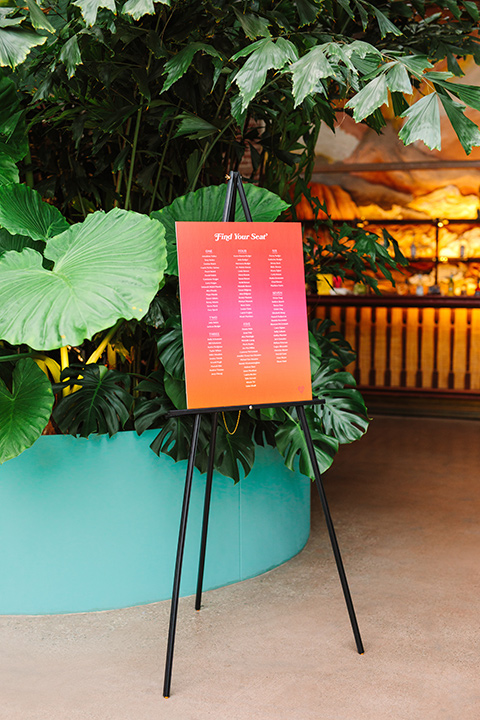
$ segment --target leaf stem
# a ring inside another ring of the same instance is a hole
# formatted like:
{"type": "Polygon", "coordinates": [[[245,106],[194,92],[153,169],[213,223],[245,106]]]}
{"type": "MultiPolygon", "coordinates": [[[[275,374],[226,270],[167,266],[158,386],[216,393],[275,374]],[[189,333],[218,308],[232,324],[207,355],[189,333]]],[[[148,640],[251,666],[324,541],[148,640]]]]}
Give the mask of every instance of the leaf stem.
{"type": "Polygon", "coordinates": [[[29,353],[28,352],[24,353],[20,353],[12,355],[0,356],[0,362],[16,361],[18,359],[28,357],[34,357],[38,354],[34,352],[29,353]]]}
{"type": "Polygon", "coordinates": [[[31,153],[29,148],[27,153],[25,156],[24,160],[26,164],[25,177],[25,184],[29,187],[33,189],[34,187],[34,177],[32,167],[32,160],[31,153]]]}
{"type": "Polygon", "coordinates": [[[222,135],[234,122],[233,117],[224,127],[211,143],[206,144],[203,151],[194,177],[188,188],[187,192],[193,192],[197,184],[200,173],[207,158],[222,135]]]}
{"type": "Polygon", "coordinates": [[[165,142],[156,177],[152,194],[152,197],[149,209],[149,214],[152,212],[159,183],[162,170],[164,165],[166,154],[168,148],[175,122],[172,119],[168,133],[167,138],[165,142]]]}
{"type": "Polygon", "coordinates": [[[131,187],[132,187],[134,168],[136,155],[139,135],[142,116],[144,99],[142,97],[137,113],[136,123],[135,127],[130,165],[126,192],[125,205],[125,209],[128,210],[130,206],[131,187]]]}
{"type": "MultiPolygon", "coordinates": [[[[60,348],[60,366],[62,371],[69,366],[69,362],[68,347],[64,346],[60,348]]],[[[63,398],[70,394],[72,388],[66,387],[62,391],[63,398]]]]}
{"type": "Polygon", "coordinates": [[[86,361],[86,365],[87,364],[95,363],[100,357],[108,344],[124,321],[121,317],[117,322],[109,331],[100,344],[96,349],[90,356],[86,361]]]}
{"type": "Polygon", "coordinates": [[[281,408],[290,420],[298,426],[300,426],[300,423],[294,419],[292,415],[284,408],[286,407],[283,407],[281,408]]]}

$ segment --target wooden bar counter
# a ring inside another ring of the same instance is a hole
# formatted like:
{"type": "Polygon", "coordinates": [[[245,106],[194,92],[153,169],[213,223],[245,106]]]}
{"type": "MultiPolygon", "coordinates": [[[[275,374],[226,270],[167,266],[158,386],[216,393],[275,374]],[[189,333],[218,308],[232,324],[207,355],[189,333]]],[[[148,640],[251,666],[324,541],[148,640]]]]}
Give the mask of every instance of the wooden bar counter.
{"type": "Polygon", "coordinates": [[[357,352],[357,360],[347,368],[355,377],[360,389],[379,389],[439,396],[455,395],[470,396],[480,395],[480,297],[392,295],[374,296],[308,295],[307,300],[311,317],[331,319],[357,352]]]}

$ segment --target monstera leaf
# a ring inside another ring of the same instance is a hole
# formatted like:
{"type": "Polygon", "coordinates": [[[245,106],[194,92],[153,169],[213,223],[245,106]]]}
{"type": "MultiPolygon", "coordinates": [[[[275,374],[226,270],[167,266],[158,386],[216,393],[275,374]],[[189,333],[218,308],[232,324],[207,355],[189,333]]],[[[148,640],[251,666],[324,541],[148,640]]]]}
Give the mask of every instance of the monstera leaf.
{"type": "Polygon", "coordinates": [[[355,388],[344,388],[346,389],[325,390],[322,395],[325,401],[324,405],[319,407],[325,431],[328,435],[336,438],[340,444],[350,443],[361,438],[368,429],[369,421],[361,394],[355,388]]]}
{"type": "Polygon", "coordinates": [[[140,319],[146,313],[162,279],[166,263],[166,252],[162,225],[146,216],[116,208],[108,213],[96,212],[88,216],[84,222],[72,226],[66,231],[46,241],[45,257],[54,262],[53,271],[42,268],[42,255],[29,247],[20,252],[6,252],[0,259],[0,337],[12,344],[26,344],[37,350],[49,350],[68,345],[78,345],[98,332],[113,325],[119,318],[140,319]]]}
{"type": "MultiPolygon", "coordinates": [[[[285,459],[285,464],[290,470],[295,470],[295,460],[299,454],[299,469],[301,473],[313,479],[314,474],[308,451],[306,440],[300,423],[295,417],[289,416],[287,420],[279,427],[276,433],[276,439],[277,447],[285,459]]],[[[338,440],[325,434],[318,418],[310,407],[305,409],[319,469],[321,473],[328,469],[332,463],[335,455],[338,450],[338,440]]]]}
{"type": "MultiPolygon", "coordinates": [[[[176,199],[168,206],[159,211],[155,211],[150,215],[165,225],[168,263],[166,273],[178,276],[178,269],[176,247],[175,221],[221,221],[225,202],[227,185],[205,187],[176,199]]],[[[264,189],[247,183],[244,188],[253,220],[257,222],[271,222],[277,219],[282,212],[289,207],[280,197],[264,189]]],[[[236,222],[246,220],[240,202],[237,201],[235,217],[236,222]]]]}
{"type": "Polygon", "coordinates": [[[253,424],[251,420],[248,416],[243,415],[240,420],[237,430],[233,433],[225,431],[227,430],[219,423],[217,439],[215,450],[215,467],[217,471],[224,475],[233,479],[235,483],[239,482],[242,476],[241,469],[243,469],[243,476],[246,477],[252,469],[255,458],[255,445],[252,439],[253,428],[253,424]]]}
{"type": "Polygon", "coordinates": [[[335,437],[340,444],[350,443],[362,437],[368,429],[369,421],[366,407],[360,392],[354,388],[355,380],[351,374],[343,370],[341,362],[333,357],[323,361],[312,379],[312,389],[314,394],[324,399],[324,404],[315,406],[314,411],[322,421],[325,433],[329,436],[335,437]]]}
{"type": "Polygon", "coordinates": [[[167,372],[173,377],[180,380],[184,380],[185,376],[185,371],[183,349],[183,338],[180,318],[177,316],[173,318],[169,318],[166,324],[167,331],[161,335],[157,342],[157,346],[159,355],[159,359],[167,372]]]}
{"type": "Polygon", "coordinates": [[[158,370],[153,372],[150,376],[139,382],[137,386],[137,391],[149,393],[149,397],[147,398],[141,396],[136,400],[134,412],[135,429],[140,436],[147,429],[153,427],[158,427],[164,422],[166,413],[172,409],[170,400],[166,394],[163,381],[164,373],[158,370]]]}
{"type": "MultiPolygon", "coordinates": [[[[158,455],[162,452],[173,458],[177,462],[189,458],[193,427],[193,416],[186,416],[184,417],[171,417],[164,421],[161,430],[150,446],[153,451],[158,455]]],[[[200,426],[199,433],[198,447],[195,459],[195,465],[202,473],[206,471],[208,462],[208,455],[210,424],[203,421],[200,426]]]]}
{"type": "Polygon", "coordinates": [[[32,359],[28,358],[23,358],[16,363],[12,376],[11,391],[0,378],[0,464],[18,455],[33,444],[39,437],[48,422],[52,410],[54,397],[49,380],[32,359]]]}
{"type": "Polygon", "coordinates": [[[68,383],[78,388],[73,392],[60,400],[54,411],[54,418],[62,432],[77,436],[86,437],[93,433],[113,435],[123,428],[129,417],[129,412],[133,402],[133,398],[128,391],[129,376],[98,364],[85,365],[71,366],[63,371],[61,377],[62,384],[68,383]]]}

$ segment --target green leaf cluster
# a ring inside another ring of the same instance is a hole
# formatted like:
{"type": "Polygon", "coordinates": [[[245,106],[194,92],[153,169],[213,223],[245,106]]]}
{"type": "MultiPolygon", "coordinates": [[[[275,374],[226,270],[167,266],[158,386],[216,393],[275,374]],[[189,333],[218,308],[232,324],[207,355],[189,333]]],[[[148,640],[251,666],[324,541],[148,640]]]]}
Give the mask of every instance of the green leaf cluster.
{"type": "MultiPolygon", "coordinates": [[[[33,350],[48,349],[50,368],[65,367],[65,346],[69,364],[79,362],[92,384],[86,387],[78,373],[59,402],[69,419],[64,427],[76,433],[131,423],[115,394],[128,387],[100,369],[107,364],[111,373],[119,368],[131,377],[136,428],[159,427],[155,449],[183,459],[190,432],[188,419],[165,419],[167,410],[185,403],[173,228],[175,220],[220,220],[225,174],[249,156],[256,185],[246,189],[255,220],[273,220],[306,192],[314,167],[316,142],[323,122],[333,129],[339,109],[381,133],[387,104],[404,123],[399,136],[406,144],[420,140],[433,149],[440,146],[440,108],[444,111],[467,153],[480,144],[479,131],[464,113],[467,108],[480,109],[480,89],[456,82],[462,73],[459,60],[470,55],[480,64],[477,4],[452,0],[380,1],[261,0],[246,4],[241,0],[52,0],[47,4],[28,0],[0,8],[0,297],[0,378],[12,398],[34,356],[41,367],[48,366],[33,350]],[[95,386],[112,405],[86,421],[68,408],[89,408],[88,392],[95,386]],[[433,69],[441,59],[447,61],[448,73],[433,69]],[[21,177],[30,187],[12,185],[21,177]]],[[[342,371],[353,353],[328,324],[313,329],[311,346],[313,383],[327,401],[310,413],[317,454],[325,469],[340,442],[351,442],[365,432],[367,415],[350,376],[342,371]]],[[[307,271],[313,276],[319,269],[357,278],[375,290],[377,272],[392,280],[392,270],[404,262],[393,238],[384,232],[382,239],[362,228],[336,227],[326,221],[331,240],[324,249],[307,241],[307,271]]],[[[234,437],[220,425],[216,466],[237,481],[252,465],[255,442],[277,444],[290,467],[299,460],[303,472],[311,473],[294,408],[280,412],[244,413],[234,437]]],[[[207,430],[202,428],[198,464],[205,468],[207,430]]]]}
{"type": "Polygon", "coordinates": [[[111,437],[124,427],[128,420],[133,402],[133,397],[128,391],[130,383],[129,377],[125,374],[109,369],[103,365],[95,364],[84,365],[72,364],[62,372],[60,387],[74,388],[77,390],[62,398],[55,408],[53,418],[62,432],[82,437],[87,437],[91,434],[107,434],[111,437]]]}
{"type": "MultiPolygon", "coordinates": [[[[381,275],[395,287],[393,271],[407,266],[408,262],[399,249],[398,242],[387,230],[383,229],[381,237],[361,224],[353,225],[345,223],[339,225],[328,219],[314,222],[313,230],[317,231],[321,228],[327,232],[328,242],[319,243],[316,234],[307,233],[304,242],[305,273],[307,285],[315,289],[318,274],[330,274],[362,284],[379,294],[378,283],[381,275]]],[[[305,187],[304,194],[310,202],[313,210],[317,217],[319,212],[327,210],[317,197],[312,196],[310,188],[305,187]]]]}
{"type": "Polygon", "coordinates": [[[15,365],[11,375],[10,388],[0,376],[0,464],[15,457],[33,444],[46,426],[51,414],[54,398],[50,382],[45,375],[30,358],[21,358],[15,365]]]}
{"type": "MultiPolygon", "coordinates": [[[[52,383],[40,367],[55,371],[61,358],[57,349],[76,345],[78,357],[87,352],[90,339],[103,331],[109,331],[110,326],[140,320],[146,313],[160,286],[166,265],[166,250],[163,225],[147,216],[119,209],[91,213],[84,221],[71,226],[55,207],[43,201],[38,193],[23,185],[11,184],[0,188],[0,307],[0,462],[15,456],[31,445],[40,435],[49,421],[53,403],[52,383]],[[54,351],[50,356],[39,354],[38,350],[54,351]]],[[[133,399],[126,389],[129,384],[128,376],[94,363],[63,370],[60,387],[72,388],[76,391],[65,395],[55,409],[55,420],[62,431],[85,436],[93,432],[115,432],[127,423],[133,399]]],[[[116,345],[126,351],[119,339],[116,345]]]]}
{"type": "MultiPolygon", "coordinates": [[[[67,217],[77,220],[93,209],[108,210],[117,206],[149,213],[200,187],[222,183],[226,173],[249,154],[257,182],[288,201],[292,186],[301,178],[309,181],[313,169],[315,145],[322,122],[333,128],[339,108],[380,132],[385,122],[382,112],[388,104],[405,123],[400,136],[406,144],[421,140],[434,149],[440,144],[439,102],[468,153],[480,140],[459,102],[469,108],[478,106],[478,89],[462,90],[451,75],[462,75],[457,59],[470,55],[480,61],[476,4],[469,2],[371,2],[352,0],[324,4],[314,0],[244,3],[239,0],[169,0],[116,0],[53,0],[48,7],[31,0],[26,7],[3,8],[1,32],[26,34],[36,38],[28,53],[18,49],[7,62],[15,69],[11,76],[22,94],[22,108],[28,112],[33,162],[31,172],[42,195],[53,199],[67,217]],[[450,71],[434,78],[433,65],[446,58],[450,71]],[[412,90],[430,93],[412,101],[412,90]]],[[[0,155],[0,178],[4,161],[6,179],[14,180],[15,167],[0,155]]]]}

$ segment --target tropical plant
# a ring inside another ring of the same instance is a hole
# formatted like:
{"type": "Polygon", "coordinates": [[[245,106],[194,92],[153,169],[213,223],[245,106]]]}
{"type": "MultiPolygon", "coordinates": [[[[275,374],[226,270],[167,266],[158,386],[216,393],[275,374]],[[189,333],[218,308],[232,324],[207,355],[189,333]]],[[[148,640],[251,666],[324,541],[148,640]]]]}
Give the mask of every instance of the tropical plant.
{"type": "MultiPolygon", "coordinates": [[[[331,329],[331,322],[312,322],[310,329],[310,347],[313,391],[325,398],[325,404],[313,406],[307,412],[318,462],[322,471],[330,466],[340,444],[352,442],[366,431],[368,423],[366,409],[360,394],[355,388],[355,379],[342,368],[356,357],[340,334],[331,329]]],[[[171,305],[169,318],[156,332],[159,366],[147,379],[139,383],[138,390],[147,394],[135,404],[135,427],[140,434],[148,428],[157,427],[161,430],[150,447],[158,454],[163,452],[178,460],[187,458],[193,425],[192,417],[167,417],[168,410],[186,408],[185,378],[180,311],[171,305]]],[[[292,470],[298,458],[300,471],[313,478],[313,471],[295,407],[278,409],[246,411],[240,415],[226,413],[218,427],[215,462],[216,469],[237,481],[252,468],[255,456],[255,445],[266,443],[276,447],[284,457],[286,465],[292,470]],[[230,429],[236,426],[236,431],[232,434],[230,429]]],[[[185,219],[202,222],[221,220],[226,194],[226,185],[206,187],[177,199],[168,207],[151,214],[165,226],[168,259],[167,272],[172,276],[178,275],[176,256],[175,221],[185,219]]],[[[263,189],[248,184],[246,194],[252,216],[259,221],[274,221],[286,207],[285,202],[263,189]]],[[[206,470],[208,457],[208,434],[203,428],[196,457],[196,465],[202,471],[206,470]]],[[[236,220],[244,220],[242,206],[236,206],[236,220]]]]}
{"type": "MultiPolygon", "coordinates": [[[[178,290],[174,224],[177,219],[212,221],[221,219],[227,186],[211,186],[177,199],[169,206],[153,214],[153,218],[116,208],[107,213],[93,212],[82,222],[70,225],[56,208],[42,201],[37,193],[26,186],[14,184],[0,187],[0,218],[4,235],[15,239],[0,256],[0,356],[0,463],[15,456],[34,443],[51,418],[58,431],[86,437],[92,433],[114,433],[123,428],[134,426],[139,434],[152,427],[159,430],[151,448],[180,460],[188,456],[192,425],[190,417],[167,417],[170,410],[185,407],[185,376],[178,290]]],[[[320,468],[327,469],[341,443],[354,441],[364,433],[368,423],[365,407],[352,377],[340,369],[354,357],[349,345],[326,322],[313,324],[310,331],[313,389],[325,398],[325,405],[307,411],[320,468]]],[[[227,430],[229,418],[218,429],[215,462],[216,469],[237,481],[253,466],[256,445],[268,443],[277,447],[291,469],[299,455],[300,471],[313,475],[295,408],[243,412],[234,434],[227,430]]],[[[286,203],[266,190],[249,184],[245,190],[251,210],[260,221],[273,222],[286,207],[286,203]]],[[[208,431],[202,429],[196,463],[201,470],[206,470],[208,431]]],[[[236,218],[240,220],[243,212],[239,206],[236,218]]]]}
{"type": "MultiPolygon", "coordinates": [[[[52,387],[42,369],[56,381],[65,380],[65,374],[59,372],[69,366],[72,353],[82,358],[80,345],[106,331],[95,350],[82,359],[87,363],[96,362],[123,322],[143,318],[163,279],[166,262],[166,249],[163,225],[147,216],[119,209],[92,213],[82,222],[70,226],[57,209],[42,201],[38,193],[25,186],[13,184],[0,187],[0,221],[5,231],[14,234],[17,248],[4,250],[0,258],[0,367],[0,462],[16,455],[35,441],[45,428],[53,405],[52,387]],[[31,247],[32,241],[39,246],[35,249],[31,247]]],[[[111,407],[118,420],[117,427],[124,424],[128,416],[111,400],[121,395],[114,370],[96,370],[101,382],[94,392],[95,408],[103,398],[100,389],[109,386],[111,407]]],[[[93,368],[82,369],[81,378],[69,369],[70,384],[82,388],[77,397],[88,403],[93,368]]],[[[65,419],[74,402],[65,396],[66,407],[60,419],[77,434],[80,425],[65,419]]],[[[104,430],[105,424],[87,419],[82,420],[83,431],[104,430]]],[[[110,413],[108,427],[113,427],[110,413]]]]}
{"type": "MultiPolygon", "coordinates": [[[[469,1],[305,0],[81,0],[14,1],[0,10],[0,184],[6,185],[0,207],[0,338],[0,421],[11,439],[0,438],[0,449],[29,445],[23,407],[29,400],[30,384],[46,389],[34,427],[40,431],[54,399],[45,372],[49,373],[60,396],[53,420],[76,434],[130,425],[132,405],[138,431],[158,426],[154,449],[184,458],[190,431],[186,420],[165,419],[167,409],[183,406],[184,387],[173,231],[174,219],[219,219],[225,171],[238,168],[248,149],[251,159],[251,178],[292,205],[291,217],[300,196],[307,193],[315,156],[315,144],[324,123],[333,129],[339,111],[382,132],[385,108],[405,121],[399,135],[405,144],[423,140],[431,149],[440,147],[440,107],[445,112],[467,153],[480,144],[480,131],[464,114],[465,107],[480,109],[480,88],[455,82],[462,72],[457,59],[469,55],[480,63],[477,4],[469,1]],[[138,239],[145,233],[145,253],[153,252],[151,228],[157,233],[155,262],[137,265],[138,239]],[[157,293],[165,266],[162,224],[169,250],[165,286],[157,293]],[[126,371],[133,387],[133,403],[126,397],[127,381],[116,370],[126,371]],[[48,202],[18,184],[17,165],[22,179],[48,202]],[[149,287],[137,297],[137,280],[149,287]],[[131,208],[153,217],[131,216],[131,208]],[[108,369],[85,367],[98,361],[108,369]],[[446,60],[447,70],[435,66],[446,60]]],[[[365,432],[366,410],[350,376],[342,370],[351,350],[326,324],[311,328],[313,384],[327,399],[326,405],[312,410],[310,420],[322,469],[328,465],[339,442],[349,442],[365,432]]],[[[290,465],[300,453],[302,471],[310,472],[294,410],[243,413],[235,436],[220,431],[216,466],[236,479],[253,462],[254,442],[276,443],[290,465]]],[[[387,276],[401,259],[392,237],[381,240],[359,228],[329,226],[331,244],[323,251],[307,244],[307,268],[348,272],[374,287],[364,263],[387,276]]],[[[248,186],[254,219],[274,219],[286,206],[248,186]]],[[[205,437],[201,438],[198,465],[205,467],[205,437]]]]}
{"type": "Polygon", "coordinates": [[[54,198],[67,216],[81,216],[93,208],[109,209],[115,205],[147,212],[164,206],[198,186],[222,183],[226,171],[237,168],[248,148],[257,182],[288,200],[292,191],[295,205],[311,176],[315,155],[315,143],[324,123],[333,129],[338,112],[346,112],[380,132],[385,123],[384,110],[406,119],[399,135],[406,144],[422,140],[431,148],[440,148],[440,109],[444,110],[467,153],[480,142],[480,132],[464,113],[465,106],[480,109],[480,89],[454,81],[463,74],[457,59],[469,55],[480,60],[477,30],[480,15],[476,3],[458,0],[373,1],[273,0],[103,0],[31,0],[2,8],[0,20],[0,61],[22,92],[22,113],[14,112],[5,136],[27,119],[32,151],[21,171],[32,178],[43,196],[54,198]],[[448,70],[439,71],[435,64],[446,60],[448,70]]]}

